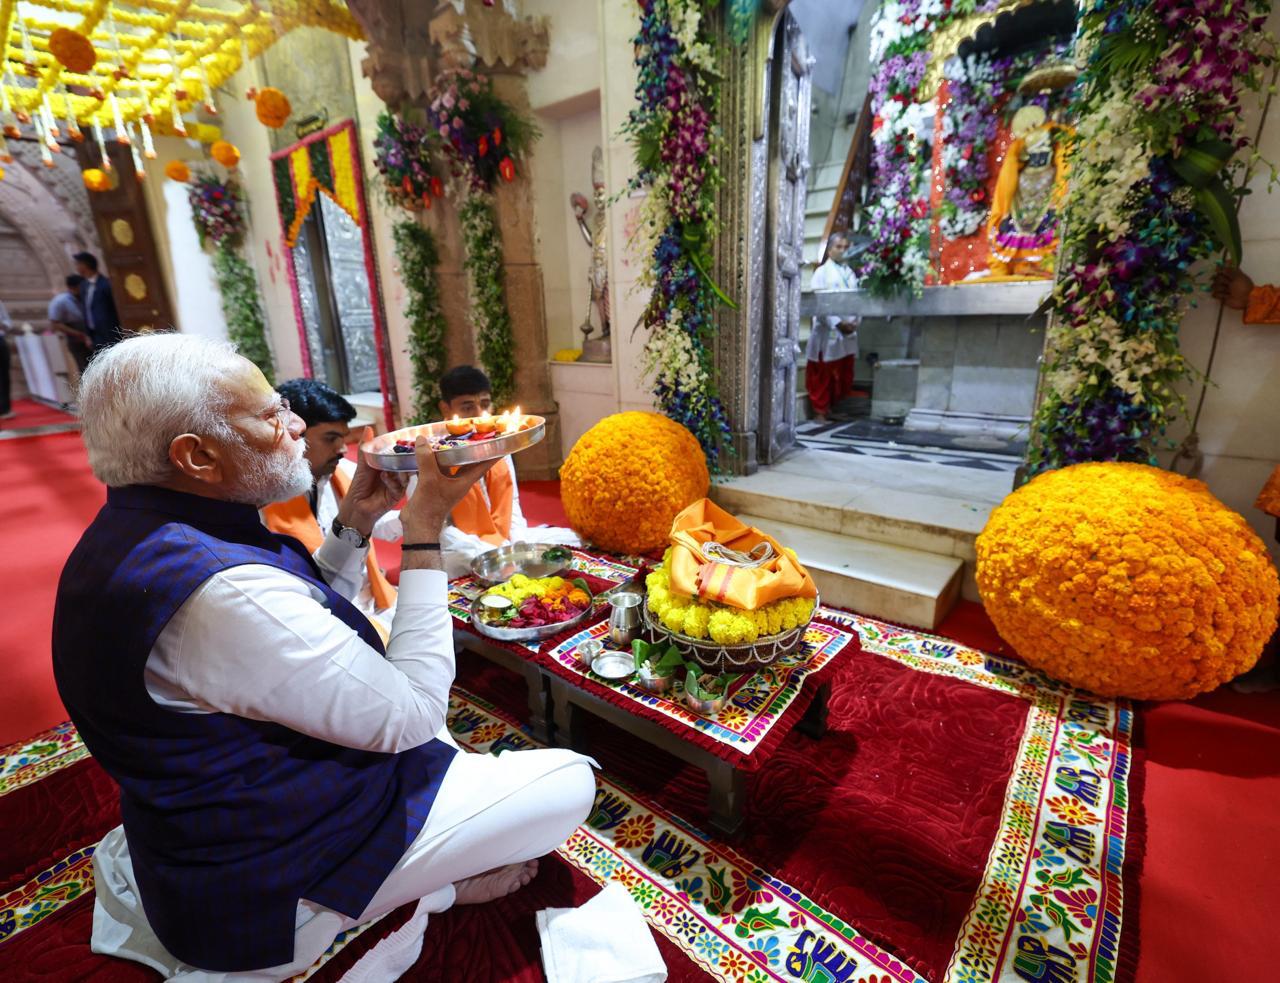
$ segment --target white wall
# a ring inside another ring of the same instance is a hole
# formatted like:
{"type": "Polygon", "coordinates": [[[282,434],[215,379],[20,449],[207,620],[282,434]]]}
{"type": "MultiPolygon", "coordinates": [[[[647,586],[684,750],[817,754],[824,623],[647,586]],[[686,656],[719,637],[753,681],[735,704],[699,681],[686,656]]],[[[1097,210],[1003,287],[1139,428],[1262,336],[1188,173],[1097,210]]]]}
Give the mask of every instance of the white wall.
{"type": "MultiPolygon", "coordinates": [[[[1275,520],[1252,506],[1259,490],[1280,458],[1280,325],[1243,325],[1241,313],[1224,309],[1214,362],[1198,427],[1200,447],[1206,458],[1201,476],[1218,498],[1245,516],[1266,542],[1279,563],[1280,545],[1275,542],[1275,520]]],[[[1243,269],[1258,283],[1280,284],[1280,188],[1268,192],[1265,166],[1254,178],[1240,218],[1244,247],[1243,269]]],[[[1202,294],[1198,303],[1184,318],[1181,330],[1182,351],[1193,367],[1202,371],[1207,367],[1220,305],[1202,294]]],[[[1244,124],[1251,140],[1262,127],[1258,149],[1265,160],[1280,163],[1280,100],[1274,101],[1265,122],[1262,118],[1260,101],[1252,96],[1244,102],[1244,124]]],[[[1188,414],[1193,414],[1203,386],[1198,383],[1187,386],[1188,414]]],[[[1280,32],[1280,11],[1271,12],[1266,30],[1280,32]]],[[[1173,439],[1180,440],[1188,428],[1185,419],[1177,428],[1173,439]]]]}

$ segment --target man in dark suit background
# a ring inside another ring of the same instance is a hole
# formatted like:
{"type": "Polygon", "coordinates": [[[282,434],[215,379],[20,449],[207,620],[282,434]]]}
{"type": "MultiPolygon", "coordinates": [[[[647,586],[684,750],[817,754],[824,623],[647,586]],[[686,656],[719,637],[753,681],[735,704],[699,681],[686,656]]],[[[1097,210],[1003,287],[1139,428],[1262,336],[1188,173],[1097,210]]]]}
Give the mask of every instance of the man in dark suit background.
{"type": "Polygon", "coordinates": [[[122,339],[122,330],[109,279],[99,272],[99,262],[92,253],[82,252],[73,256],[77,273],[84,278],[81,295],[84,304],[86,324],[96,349],[109,347],[122,339]]]}

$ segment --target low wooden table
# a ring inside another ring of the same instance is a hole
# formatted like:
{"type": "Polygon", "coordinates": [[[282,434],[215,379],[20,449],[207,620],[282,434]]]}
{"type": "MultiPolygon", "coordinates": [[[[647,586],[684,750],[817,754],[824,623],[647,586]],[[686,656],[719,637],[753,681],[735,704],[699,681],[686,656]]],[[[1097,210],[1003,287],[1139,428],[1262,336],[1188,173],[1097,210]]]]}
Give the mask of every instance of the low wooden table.
{"type": "MultiPolygon", "coordinates": [[[[589,752],[583,733],[581,712],[585,711],[662,750],[705,771],[709,784],[709,822],[714,831],[727,835],[735,834],[742,824],[746,772],[732,762],[681,737],[666,727],[591,693],[567,680],[548,673],[554,717],[554,740],[557,745],[585,753],[589,752]]],[[[816,739],[825,734],[830,683],[823,683],[794,729],[816,739]]]]}
{"type": "MultiPolygon", "coordinates": [[[[804,634],[803,649],[786,657],[770,669],[750,676],[716,718],[701,717],[678,703],[648,694],[628,683],[612,684],[580,669],[572,652],[579,642],[608,633],[603,610],[594,622],[559,643],[540,646],[495,641],[479,634],[469,621],[471,583],[464,577],[452,585],[450,600],[457,645],[524,677],[528,691],[529,729],[536,740],[584,751],[583,712],[607,721],[629,734],[703,770],[708,775],[710,825],[721,834],[734,834],[742,825],[745,775],[762,767],[792,728],[816,738],[825,733],[830,673],[837,659],[858,642],[855,632],[818,617],[804,634]]],[[[617,557],[575,551],[571,567],[620,585],[630,580],[638,568],[617,557]]]]}

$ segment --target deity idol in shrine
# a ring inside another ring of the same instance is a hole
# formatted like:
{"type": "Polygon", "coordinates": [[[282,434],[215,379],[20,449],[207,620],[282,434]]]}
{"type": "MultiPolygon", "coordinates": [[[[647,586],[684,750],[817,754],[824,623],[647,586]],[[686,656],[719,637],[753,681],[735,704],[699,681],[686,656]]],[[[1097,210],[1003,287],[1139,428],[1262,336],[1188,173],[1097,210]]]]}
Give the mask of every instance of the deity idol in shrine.
{"type": "Polygon", "coordinates": [[[1026,105],[1014,115],[1011,128],[1013,139],[1008,148],[998,176],[987,226],[990,249],[989,275],[1040,278],[1052,278],[1058,241],[1057,230],[1061,205],[1066,189],[1063,134],[1067,128],[1049,118],[1044,109],[1036,105],[1026,105]]]}

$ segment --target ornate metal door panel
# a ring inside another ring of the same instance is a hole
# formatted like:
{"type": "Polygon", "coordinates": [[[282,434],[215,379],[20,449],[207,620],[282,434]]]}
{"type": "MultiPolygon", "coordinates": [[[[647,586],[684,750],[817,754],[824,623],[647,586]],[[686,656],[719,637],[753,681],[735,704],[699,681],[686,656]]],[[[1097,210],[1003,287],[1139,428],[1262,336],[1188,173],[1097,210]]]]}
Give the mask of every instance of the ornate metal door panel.
{"type": "Polygon", "coordinates": [[[329,267],[329,281],[345,358],[349,386],[351,392],[377,392],[380,388],[378,355],[374,329],[373,295],[367,275],[363,234],[353,220],[325,194],[319,194],[319,202],[329,267]]]}
{"type": "Polygon", "coordinates": [[[812,61],[798,23],[789,12],[782,13],[775,30],[768,74],[769,111],[767,188],[765,198],[768,215],[764,248],[765,296],[761,357],[760,456],[765,463],[774,461],[796,445],[797,359],[799,352],[799,313],[809,139],[812,61]]]}

